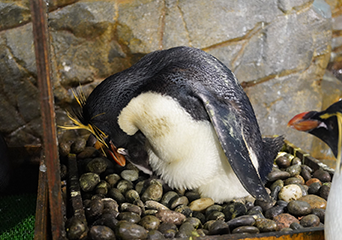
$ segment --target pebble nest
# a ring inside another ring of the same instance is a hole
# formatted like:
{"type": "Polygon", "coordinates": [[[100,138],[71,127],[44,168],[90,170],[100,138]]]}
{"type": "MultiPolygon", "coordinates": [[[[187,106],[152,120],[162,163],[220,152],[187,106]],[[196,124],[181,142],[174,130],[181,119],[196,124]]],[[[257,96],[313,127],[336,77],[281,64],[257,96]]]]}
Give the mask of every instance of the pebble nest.
{"type": "Polygon", "coordinates": [[[159,239],[200,237],[210,235],[235,234],[254,234],[278,231],[289,233],[294,230],[306,228],[323,226],[326,203],[331,184],[332,174],[328,171],[321,168],[314,171],[309,166],[302,164],[301,160],[287,152],[281,150],[275,160],[272,172],[268,175],[267,190],[274,201],[269,203],[256,200],[252,197],[248,197],[221,204],[214,203],[211,198],[202,198],[196,190],[172,190],[157,178],[151,178],[129,163],[124,167],[120,167],[111,160],[107,159],[101,152],[92,147],[93,140],[91,135],[88,140],[81,138],[71,141],[62,141],[59,146],[61,158],[61,178],[65,184],[62,189],[63,194],[67,208],[66,215],[66,231],[68,239],[159,239]],[[70,207],[70,200],[74,195],[79,195],[80,199],[77,207],[70,207]],[[68,176],[70,166],[70,162],[77,164],[77,173],[73,176],[68,176]],[[72,180],[76,185],[76,189],[69,191],[72,180]]]}

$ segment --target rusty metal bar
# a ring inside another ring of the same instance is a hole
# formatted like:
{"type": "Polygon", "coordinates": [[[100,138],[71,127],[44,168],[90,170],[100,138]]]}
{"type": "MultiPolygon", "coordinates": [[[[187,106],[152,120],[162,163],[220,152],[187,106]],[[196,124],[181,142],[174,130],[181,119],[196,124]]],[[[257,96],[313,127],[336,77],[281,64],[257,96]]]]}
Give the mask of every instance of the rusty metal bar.
{"type": "Polygon", "coordinates": [[[64,239],[65,235],[64,224],[62,212],[62,198],[61,191],[60,170],[57,143],[56,125],[55,120],[54,97],[52,89],[50,73],[50,49],[47,22],[47,13],[46,2],[43,0],[30,0],[35,50],[37,73],[37,80],[40,93],[41,113],[42,117],[43,137],[43,150],[47,171],[48,195],[50,210],[52,238],[55,239],[64,239]]]}
{"type": "Polygon", "coordinates": [[[48,234],[48,215],[49,217],[48,210],[48,192],[47,179],[46,168],[45,162],[43,158],[42,158],[40,166],[41,166],[39,173],[39,178],[38,189],[36,206],[35,225],[35,230],[34,239],[38,240],[39,239],[47,239],[47,236],[52,234],[48,234]]]}

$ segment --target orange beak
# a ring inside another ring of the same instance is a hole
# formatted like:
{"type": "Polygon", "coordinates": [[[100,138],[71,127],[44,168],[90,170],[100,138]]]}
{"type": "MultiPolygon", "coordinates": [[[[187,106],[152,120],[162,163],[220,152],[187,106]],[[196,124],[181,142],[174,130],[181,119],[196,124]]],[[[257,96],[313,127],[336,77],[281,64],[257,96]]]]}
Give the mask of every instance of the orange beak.
{"type": "Polygon", "coordinates": [[[320,121],[316,120],[312,120],[308,119],[306,120],[302,118],[309,112],[305,112],[298,114],[291,119],[286,126],[291,127],[299,131],[309,131],[317,127],[320,123],[320,121]]]}
{"type": "Polygon", "coordinates": [[[126,160],[124,156],[119,153],[118,153],[117,149],[111,141],[110,144],[110,150],[108,151],[111,156],[117,163],[118,164],[121,166],[125,166],[126,162],[126,160]]]}
{"type": "Polygon", "coordinates": [[[112,142],[108,143],[110,144],[110,149],[109,149],[103,145],[103,144],[98,141],[97,140],[94,147],[97,149],[101,149],[101,148],[105,150],[106,154],[112,157],[119,166],[125,166],[126,164],[126,160],[124,156],[119,153],[118,153],[117,149],[112,142]]]}

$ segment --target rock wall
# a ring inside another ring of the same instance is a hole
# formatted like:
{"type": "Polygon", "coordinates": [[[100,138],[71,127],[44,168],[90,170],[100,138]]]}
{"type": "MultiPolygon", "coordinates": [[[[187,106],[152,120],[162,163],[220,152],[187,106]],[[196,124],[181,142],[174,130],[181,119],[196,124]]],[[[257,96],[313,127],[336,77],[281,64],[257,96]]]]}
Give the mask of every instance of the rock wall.
{"type": "MultiPolygon", "coordinates": [[[[49,0],[49,23],[51,46],[52,72],[57,116],[57,124],[66,124],[65,108],[75,103],[71,90],[81,88],[87,95],[101,81],[108,76],[129,67],[144,55],[152,51],[182,45],[200,48],[215,56],[227,65],[234,72],[250,98],[254,107],[263,135],[283,134],[290,141],[306,150],[311,150],[312,137],[287,128],[286,123],[298,112],[314,109],[321,110],[323,97],[321,81],[330,58],[332,33],[332,20],[330,6],[322,0],[277,0],[271,1],[261,0],[235,1],[215,0],[211,1],[191,0],[120,0],[95,1],[49,0]]],[[[0,0],[0,29],[0,132],[5,133],[9,146],[22,146],[26,144],[41,144],[40,110],[39,106],[31,22],[28,0],[14,1],[0,0]]],[[[339,4],[329,3],[333,8],[339,4]]],[[[64,132],[59,128],[60,135],[64,132]]]]}

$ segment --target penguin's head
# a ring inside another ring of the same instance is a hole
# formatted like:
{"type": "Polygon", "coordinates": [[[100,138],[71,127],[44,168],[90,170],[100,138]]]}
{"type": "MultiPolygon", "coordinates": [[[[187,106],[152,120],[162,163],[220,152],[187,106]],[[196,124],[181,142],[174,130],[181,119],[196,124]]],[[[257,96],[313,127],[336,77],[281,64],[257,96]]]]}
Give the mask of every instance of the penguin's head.
{"type": "Polygon", "coordinates": [[[342,135],[342,130],[338,126],[338,118],[342,120],[342,99],[329,107],[324,111],[319,112],[315,111],[304,112],[296,115],[288,122],[288,126],[293,128],[299,131],[307,132],[319,138],[325,142],[332,150],[336,157],[339,149],[338,144],[339,134],[342,135]]]}
{"type": "Polygon", "coordinates": [[[145,148],[145,136],[139,131],[134,135],[131,136],[122,131],[118,124],[117,119],[123,107],[129,102],[133,95],[126,95],[130,92],[125,85],[119,85],[117,80],[121,76],[118,74],[110,77],[112,81],[107,81],[108,84],[104,83],[97,86],[92,92],[86,100],[85,96],[81,93],[73,93],[80,107],[74,111],[74,116],[69,115],[75,126],[66,126],[63,128],[72,129],[85,129],[92,133],[102,145],[102,148],[106,154],[111,156],[120,166],[124,166],[126,163],[126,158],[144,172],[148,174],[152,173],[151,169],[148,163],[148,155],[145,148]]]}
{"type": "MultiPolygon", "coordinates": [[[[68,115],[74,124],[73,126],[60,126],[65,129],[86,129],[94,135],[100,144],[103,151],[111,156],[120,166],[124,166],[126,162],[125,161],[124,155],[128,155],[127,146],[130,142],[130,137],[118,128],[116,121],[111,121],[116,116],[113,116],[117,104],[110,102],[115,96],[115,92],[106,92],[111,96],[106,96],[103,94],[97,94],[98,91],[93,91],[87,99],[82,92],[74,93],[73,94],[79,106],[75,109],[73,109],[73,114],[68,113],[68,115]],[[114,108],[112,109],[107,109],[108,104],[114,108]]],[[[142,152],[141,155],[145,155],[142,152]]]]}

